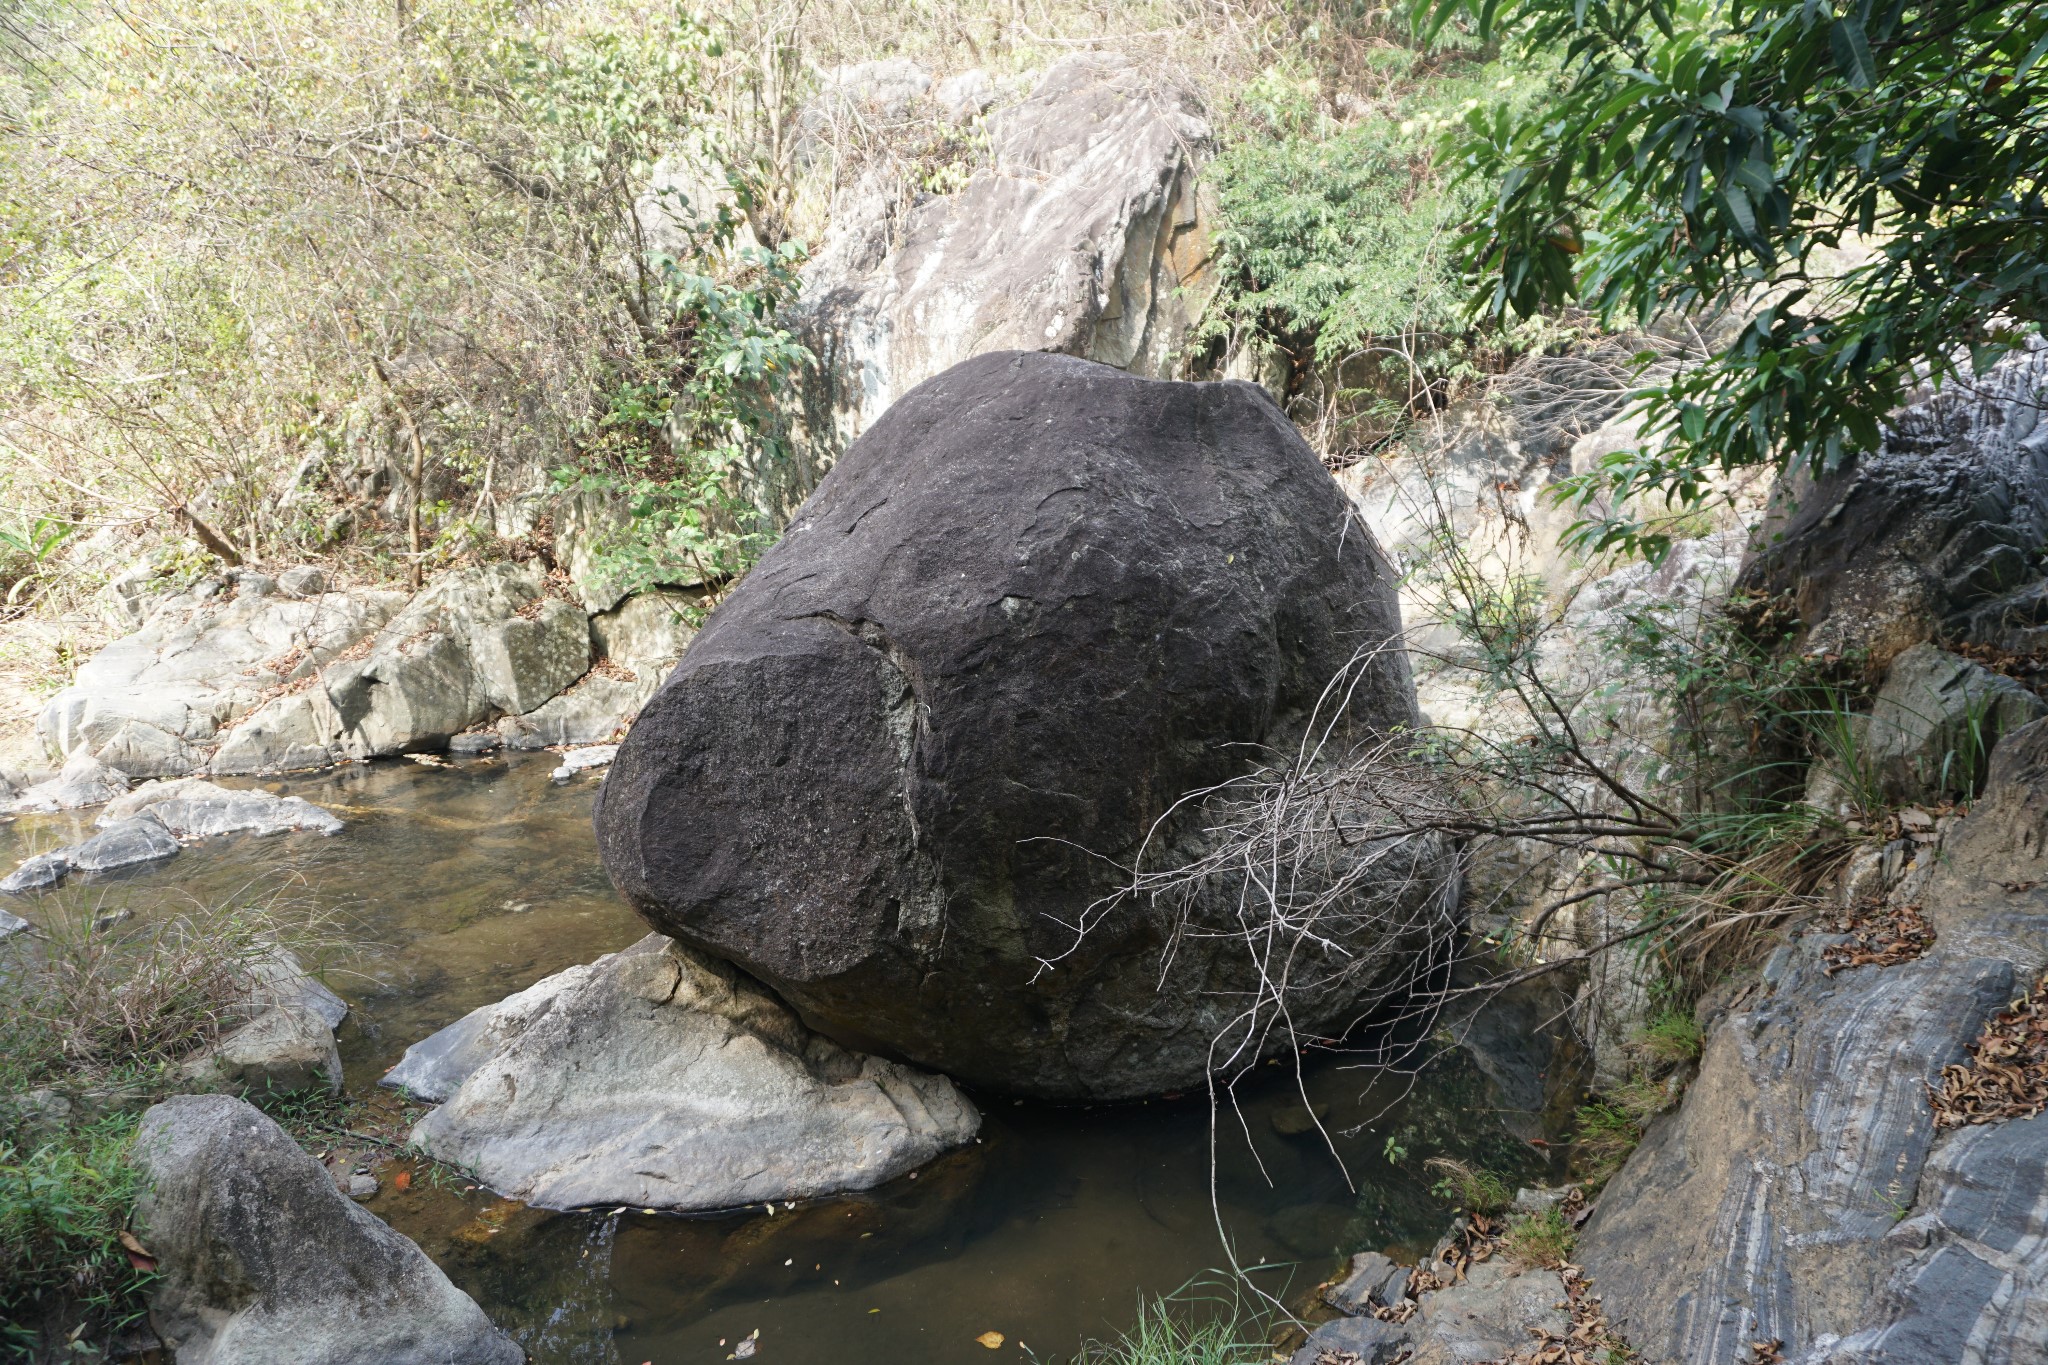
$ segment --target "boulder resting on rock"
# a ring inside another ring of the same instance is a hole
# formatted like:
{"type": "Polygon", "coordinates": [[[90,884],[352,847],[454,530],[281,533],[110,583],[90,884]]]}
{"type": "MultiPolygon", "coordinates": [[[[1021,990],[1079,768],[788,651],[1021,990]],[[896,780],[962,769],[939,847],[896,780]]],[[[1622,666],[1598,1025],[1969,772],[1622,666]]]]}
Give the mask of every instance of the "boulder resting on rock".
{"type": "Polygon", "coordinates": [[[807,1031],[782,1003],[733,970],[651,935],[629,949],[560,973],[470,1015],[411,1048],[383,1082],[443,1103],[416,1126],[412,1138],[424,1151],[472,1171],[490,1188],[540,1207],[628,1206],[702,1211],[870,1188],[913,1169],[975,1135],[980,1116],[946,1078],[853,1053],[807,1031]]]}
{"type": "MultiPolygon", "coordinates": [[[[991,1087],[1050,1097],[1128,1098],[1194,1083],[1260,981],[1254,957],[1232,933],[1176,935],[1177,907],[1135,899],[1100,913],[1149,836],[1154,854],[1200,847],[1201,811],[1182,799],[1294,751],[1312,716],[1362,736],[1417,724],[1391,570],[1367,529],[1287,419],[1254,385],[1154,382],[1066,356],[1007,351],[968,361],[907,395],[837,463],[783,538],[717,609],[620,747],[595,812],[601,852],[615,885],[658,931],[744,966],[828,1035],[991,1087]],[[1336,701],[1324,689],[1355,666],[1336,701]]],[[[1345,1026],[1363,995],[1411,965],[1429,933],[1447,929],[1455,898],[1448,848],[1417,837],[1377,851],[1327,949],[1304,943],[1289,984],[1293,1025],[1309,1032],[1345,1026]]],[[[1188,913],[1237,925],[1236,886],[1217,886],[1188,913]]]]}
{"type": "Polygon", "coordinates": [[[412,1243],[337,1190],[328,1171],[264,1114],[242,1100],[221,1096],[178,1096],[151,1108],[143,1118],[133,1153],[146,1181],[137,1208],[139,1232],[160,1266],[151,1294],[153,1324],[182,1361],[214,1365],[520,1365],[525,1354],[412,1243]]]}

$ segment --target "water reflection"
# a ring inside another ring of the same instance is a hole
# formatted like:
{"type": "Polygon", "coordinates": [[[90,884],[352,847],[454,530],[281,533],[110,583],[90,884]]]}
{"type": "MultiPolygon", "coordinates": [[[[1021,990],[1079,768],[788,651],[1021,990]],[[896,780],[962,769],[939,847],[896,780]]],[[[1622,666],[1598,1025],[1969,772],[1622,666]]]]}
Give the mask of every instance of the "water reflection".
{"type": "MultiPolygon", "coordinates": [[[[977,1096],[988,1119],[981,1141],[879,1191],[807,1205],[704,1219],[539,1213],[453,1181],[417,1180],[409,1191],[387,1190],[372,1207],[419,1243],[544,1365],[721,1360],[758,1328],[758,1360],[903,1365],[988,1358],[973,1338],[992,1329],[1043,1359],[1129,1324],[1140,1295],[1167,1292],[1227,1259],[1224,1241],[1275,1290],[1313,1285],[1355,1249],[1423,1250],[1447,1221],[1423,1161],[1443,1153],[1527,1180],[1540,1174],[1541,1154],[1499,1122],[1500,1090],[1455,1052],[1417,1078],[1388,1078],[1323,1059],[1297,1085],[1289,1068],[1269,1067],[1213,1129],[1203,1099],[1097,1108],[1056,1108],[977,1096]]],[[[356,1009],[342,1036],[348,1086],[366,1090],[411,1041],[546,974],[628,944],[645,930],[614,898],[596,857],[588,815],[596,781],[550,785],[551,755],[425,765],[387,762],[261,785],[334,808],[349,824],[341,836],[232,837],[196,845],[173,860],[95,889],[115,907],[156,908],[176,892],[220,899],[295,877],[307,901],[347,912],[363,950],[332,983],[356,1009]]],[[[25,818],[0,829],[0,855],[9,859],[84,836],[90,815],[25,818]]]]}

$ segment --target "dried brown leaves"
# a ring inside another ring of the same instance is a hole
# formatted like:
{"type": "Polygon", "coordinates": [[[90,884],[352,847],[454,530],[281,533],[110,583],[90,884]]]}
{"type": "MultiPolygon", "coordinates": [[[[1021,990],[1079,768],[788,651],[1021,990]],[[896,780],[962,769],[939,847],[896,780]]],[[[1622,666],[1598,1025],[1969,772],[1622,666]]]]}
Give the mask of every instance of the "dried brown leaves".
{"type": "Polygon", "coordinates": [[[2048,974],[2043,975],[2031,992],[1991,1019],[1969,1048],[1972,1062],[1944,1067],[1940,1088],[1930,1087],[1930,1101],[1937,1129],[2033,1117],[2048,1107],[2048,998],[2048,974]]]}
{"type": "Polygon", "coordinates": [[[1827,975],[1853,967],[1896,965],[1922,957],[1933,945],[1936,935],[1916,904],[1889,908],[1861,903],[1824,926],[1832,932],[1850,934],[1849,941],[1828,946],[1823,953],[1827,975]]]}

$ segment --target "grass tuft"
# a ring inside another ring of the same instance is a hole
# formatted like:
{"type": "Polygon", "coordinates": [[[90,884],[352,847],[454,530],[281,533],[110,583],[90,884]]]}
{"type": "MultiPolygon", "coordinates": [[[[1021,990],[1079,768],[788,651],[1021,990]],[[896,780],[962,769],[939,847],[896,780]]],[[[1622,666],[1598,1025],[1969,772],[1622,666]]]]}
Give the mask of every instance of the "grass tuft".
{"type": "Polygon", "coordinates": [[[1449,1158],[1432,1157],[1425,1164],[1426,1168],[1441,1175],[1441,1179],[1431,1188],[1434,1194],[1464,1211],[1489,1215],[1505,1211],[1513,1205],[1514,1192],[1500,1176],[1489,1170],[1473,1167],[1449,1158]]]}

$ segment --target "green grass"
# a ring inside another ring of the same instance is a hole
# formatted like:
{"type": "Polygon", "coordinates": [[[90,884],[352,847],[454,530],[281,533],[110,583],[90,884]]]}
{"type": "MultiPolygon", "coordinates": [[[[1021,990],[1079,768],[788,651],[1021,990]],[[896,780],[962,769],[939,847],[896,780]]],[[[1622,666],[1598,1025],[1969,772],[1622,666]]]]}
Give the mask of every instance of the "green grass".
{"type": "Polygon", "coordinates": [[[30,1150],[0,1139],[0,1321],[6,1324],[0,1350],[32,1353],[40,1322],[56,1311],[85,1328],[110,1329],[131,1322],[144,1312],[142,1293],[152,1276],[132,1266],[118,1236],[130,1226],[140,1177],[128,1158],[138,1120],[131,1114],[119,1114],[74,1127],[30,1150]]]}
{"type": "Polygon", "coordinates": [[[1440,1174],[1441,1178],[1431,1189],[1434,1194],[1461,1209],[1472,1213],[1495,1214],[1510,1208],[1514,1200],[1514,1191],[1502,1177],[1487,1169],[1473,1167],[1449,1158],[1435,1157],[1424,1163],[1430,1171],[1440,1174]]]}
{"type": "Polygon", "coordinates": [[[1273,1357],[1266,1315],[1252,1310],[1227,1278],[1219,1276],[1195,1281],[1168,1295],[1141,1302],[1135,1324],[1111,1341],[1088,1341],[1074,1358],[1075,1365],[1260,1365],[1273,1357]]]}
{"type": "Polygon", "coordinates": [[[1703,1049],[1703,1034],[1691,1011],[1670,1010],[1653,1017],[1634,1039],[1634,1047],[1654,1070],[1665,1070],[1698,1059],[1703,1049]]]}
{"type": "Polygon", "coordinates": [[[1576,1233],[1560,1209],[1553,1208],[1543,1213],[1524,1215],[1511,1220],[1503,1234],[1503,1249],[1510,1258],[1530,1268],[1554,1269],[1568,1262],[1575,1247],[1576,1233]]]}

